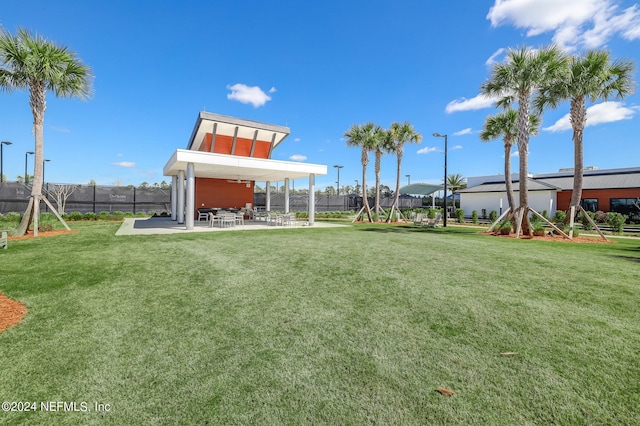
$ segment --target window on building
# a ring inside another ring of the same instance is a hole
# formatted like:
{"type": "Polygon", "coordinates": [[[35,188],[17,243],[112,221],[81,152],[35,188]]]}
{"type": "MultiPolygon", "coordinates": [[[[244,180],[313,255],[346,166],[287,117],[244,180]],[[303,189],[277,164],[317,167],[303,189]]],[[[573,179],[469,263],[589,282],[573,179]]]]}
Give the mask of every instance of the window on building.
{"type": "Polygon", "coordinates": [[[588,199],[582,199],[580,205],[581,203],[582,208],[587,211],[596,212],[598,211],[598,199],[596,198],[592,198],[588,199]]]}
{"type": "Polygon", "coordinates": [[[637,209],[634,203],[637,200],[633,198],[610,198],[610,211],[629,215],[630,213],[634,213],[637,209]]]}

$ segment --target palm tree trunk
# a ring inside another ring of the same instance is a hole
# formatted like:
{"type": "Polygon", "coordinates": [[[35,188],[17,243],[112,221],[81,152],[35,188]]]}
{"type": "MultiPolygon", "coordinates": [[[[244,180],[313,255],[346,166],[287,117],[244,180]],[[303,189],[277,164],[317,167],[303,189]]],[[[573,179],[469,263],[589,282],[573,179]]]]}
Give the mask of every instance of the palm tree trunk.
{"type": "Polygon", "coordinates": [[[504,153],[505,157],[504,166],[505,184],[507,200],[511,213],[513,213],[515,209],[515,204],[513,190],[511,175],[511,143],[505,142],[504,147],[504,153]]]}
{"type": "Polygon", "coordinates": [[[584,98],[580,97],[571,101],[570,114],[570,119],[573,127],[574,157],[574,177],[572,193],[570,203],[570,207],[575,206],[579,206],[581,200],[583,184],[583,132],[586,121],[586,108],[584,98]]]}
{"type": "Polygon", "coordinates": [[[528,152],[529,130],[529,104],[530,94],[524,92],[520,94],[518,102],[518,137],[519,161],[519,206],[523,217],[521,230],[523,235],[530,236],[531,232],[529,217],[528,192],[528,152]]]}
{"type": "Polygon", "coordinates": [[[361,160],[363,168],[362,184],[363,198],[363,205],[367,214],[369,222],[373,222],[372,218],[371,211],[368,201],[367,195],[366,178],[366,169],[368,162],[368,151],[363,147],[362,152],[361,160]]]}
{"type": "Polygon", "coordinates": [[[35,81],[30,82],[30,104],[34,120],[35,147],[34,164],[34,173],[31,194],[31,200],[17,230],[17,235],[22,235],[26,234],[30,224],[34,222],[34,236],[38,236],[38,224],[40,209],[40,200],[42,195],[44,151],[43,130],[44,115],[46,108],[46,88],[43,82],[35,81]]]}
{"type": "Polygon", "coordinates": [[[403,153],[402,146],[400,145],[396,148],[397,164],[397,175],[394,199],[392,206],[390,210],[389,217],[387,218],[387,222],[391,222],[394,210],[399,210],[398,206],[399,204],[399,193],[401,173],[401,165],[403,153]]]}
{"type": "Polygon", "coordinates": [[[375,188],[375,202],[374,211],[377,216],[377,220],[379,220],[379,216],[381,208],[380,207],[380,178],[381,160],[382,152],[378,149],[376,149],[375,154],[375,175],[376,179],[375,188]]]}

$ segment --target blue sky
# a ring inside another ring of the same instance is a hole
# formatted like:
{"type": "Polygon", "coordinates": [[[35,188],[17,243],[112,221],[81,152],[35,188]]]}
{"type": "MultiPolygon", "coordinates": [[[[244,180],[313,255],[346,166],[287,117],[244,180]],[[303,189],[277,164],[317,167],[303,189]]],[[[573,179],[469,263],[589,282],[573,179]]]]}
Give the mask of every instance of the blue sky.
{"type": "MultiPolygon", "coordinates": [[[[360,151],[346,146],[343,134],[352,124],[372,121],[387,128],[394,121],[410,121],[423,136],[422,144],[405,146],[402,181],[439,183],[443,175],[443,139],[431,136],[435,132],[449,135],[448,171],[467,177],[502,173],[504,160],[501,140],[483,144],[477,137],[487,115],[496,113],[490,102],[478,96],[480,86],[488,77],[493,63],[503,60],[506,49],[526,45],[537,47],[554,42],[575,54],[593,48],[608,48],[614,58],[628,58],[636,63],[635,81],[640,60],[640,3],[623,0],[583,0],[321,1],[157,1],[33,0],[4,0],[0,12],[0,26],[12,32],[21,26],[72,49],[94,72],[94,97],[87,102],[48,95],[45,128],[46,181],[62,183],[135,184],[168,181],[161,170],[176,148],[184,148],[200,110],[288,126],[292,134],[274,151],[273,158],[329,165],[329,175],[316,178],[317,188],[336,184],[336,164],[343,165],[340,174],[341,187],[361,179],[360,151]]],[[[591,106],[585,136],[585,165],[603,168],[640,167],[640,95],[636,93],[621,101],[591,106]]],[[[24,173],[25,152],[33,150],[32,119],[26,91],[0,92],[0,139],[14,142],[4,148],[4,172],[10,181],[24,173]]],[[[574,164],[567,104],[544,114],[543,131],[530,141],[529,168],[532,173],[552,172],[574,164]]],[[[382,161],[382,184],[395,187],[395,157],[387,154],[382,161]]],[[[374,167],[370,166],[367,180],[372,184],[374,167]]],[[[33,156],[29,156],[29,174],[33,169],[33,156]]],[[[517,171],[517,155],[514,151],[514,167],[517,171]]]]}

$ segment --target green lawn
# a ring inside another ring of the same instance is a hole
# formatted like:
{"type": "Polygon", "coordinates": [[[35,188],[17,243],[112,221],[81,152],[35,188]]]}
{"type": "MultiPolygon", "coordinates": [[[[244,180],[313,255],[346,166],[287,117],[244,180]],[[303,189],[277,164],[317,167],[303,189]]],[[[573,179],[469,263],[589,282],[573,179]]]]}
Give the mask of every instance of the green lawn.
{"type": "Polygon", "coordinates": [[[514,240],[479,235],[476,228],[419,229],[379,225],[336,228],[123,237],[115,237],[117,222],[72,223],[78,234],[11,242],[8,250],[0,252],[0,292],[24,302],[30,310],[22,323],[0,334],[0,400],[38,402],[38,412],[0,412],[0,423],[59,424],[310,424],[637,424],[640,420],[640,240],[620,239],[611,244],[579,244],[514,240]],[[39,403],[49,401],[86,402],[91,412],[42,412],[39,403]],[[435,392],[440,385],[457,393],[449,397],[435,392]],[[109,412],[95,412],[94,403],[109,404],[109,412]],[[504,352],[517,352],[516,356],[500,356],[504,352]]]}

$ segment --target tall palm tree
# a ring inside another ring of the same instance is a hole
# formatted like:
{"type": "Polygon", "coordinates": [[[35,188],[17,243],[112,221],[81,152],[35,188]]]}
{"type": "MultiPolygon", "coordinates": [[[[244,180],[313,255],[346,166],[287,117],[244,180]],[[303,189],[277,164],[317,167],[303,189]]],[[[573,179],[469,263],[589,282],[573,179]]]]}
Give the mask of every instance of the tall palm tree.
{"type": "Polygon", "coordinates": [[[6,91],[17,89],[28,89],[31,109],[33,116],[33,129],[35,136],[34,175],[30,201],[18,229],[18,234],[25,234],[32,221],[34,222],[34,236],[38,233],[39,206],[42,198],[44,150],[43,127],[47,91],[52,91],[56,97],[73,97],[85,100],[90,96],[92,75],[89,67],[83,64],[74,52],[21,28],[15,36],[6,31],[0,32],[0,89],[6,91]]]}
{"type": "Polygon", "coordinates": [[[569,67],[570,71],[567,75],[567,80],[548,88],[535,102],[535,107],[541,110],[546,106],[556,107],[561,101],[570,100],[570,112],[569,116],[573,131],[574,155],[574,179],[570,207],[579,207],[582,195],[583,179],[583,135],[587,120],[586,103],[587,99],[593,103],[599,100],[607,100],[612,98],[621,99],[633,92],[635,84],[633,78],[634,64],[627,60],[617,60],[612,62],[608,51],[591,50],[584,55],[573,56],[570,60],[569,67]]]}
{"type": "Polygon", "coordinates": [[[451,174],[447,176],[447,184],[450,189],[452,193],[452,202],[454,209],[454,213],[456,208],[455,198],[455,194],[457,190],[463,189],[467,187],[465,180],[461,174],[451,174]]]}
{"type": "Polygon", "coordinates": [[[508,53],[506,62],[494,65],[491,76],[481,87],[482,94],[492,97],[499,97],[498,106],[507,107],[516,101],[518,105],[517,134],[517,141],[519,153],[519,207],[523,213],[522,231],[524,235],[531,235],[531,229],[528,214],[529,209],[528,192],[528,168],[529,120],[532,98],[566,76],[568,58],[555,46],[549,46],[536,50],[523,46],[520,50],[510,49],[508,53]]]}
{"type": "MultiPolygon", "coordinates": [[[[487,116],[483,129],[480,133],[480,139],[485,142],[496,139],[501,136],[503,137],[504,149],[504,172],[507,199],[511,214],[516,208],[515,204],[511,176],[511,151],[513,144],[517,137],[517,112],[510,108],[493,116],[487,116]]],[[[539,131],[541,121],[539,116],[530,114],[529,119],[529,131],[531,135],[536,135],[539,131]]]]}
{"type": "Polygon", "coordinates": [[[381,160],[382,156],[385,151],[385,146],[388,145],[390,137],[390,132],[380,126],[375,126],[374,131],[374,136],[372,149],[375,155],[375,161],[374,166],[376,183],[375,184],[375,196],[374,211],[379,219],[382,210],[380,206],[380,178],[381,160]]]}
{"type": "Polygon", "coordinates": [[[344,134],[348,146],[361,147],[361,162],[363,170],[362,179],[363,209],[366,211],[369,222],[373,222],[370,208],[367,197],[366,176],[366,170],[369,160],[369,153],[375,145],[376,137],[374,132],[376,127],[374,123],[370,122],[362,125],[352,125],[344,134]]]}
{"type": "Polygon", "coordinates": [[[394,195],[394,199],[387,222],[390,222],[392,218],[394,210],[398,210],[401,172],[401,166],[403,155],[403,148],[406,143],[414,143],[419,144],[422,139],[422,135],[416,131],[412,124],[408,122],[400,123],[394,121],[391,125],[390,132],[391,137],[388,141],[386,148],[389,151],[395,153],[397,160],[397,173],[396,186],[394,195]]]}

